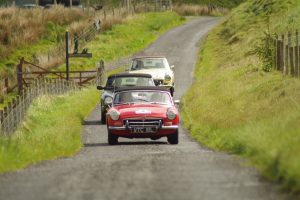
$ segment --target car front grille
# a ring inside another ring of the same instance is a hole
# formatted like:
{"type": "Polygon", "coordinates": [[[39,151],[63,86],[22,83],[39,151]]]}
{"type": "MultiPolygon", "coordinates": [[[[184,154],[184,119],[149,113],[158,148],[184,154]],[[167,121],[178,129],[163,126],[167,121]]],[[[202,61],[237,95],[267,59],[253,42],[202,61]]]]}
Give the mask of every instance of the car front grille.
{"type": "Polygon", "coordinates": [[[161,128],[162,124],[163,124],[163,120],[161,119],[126,119],[123,121],[124,125],[128,128],[139,127],[146,127],[161,128]]]}

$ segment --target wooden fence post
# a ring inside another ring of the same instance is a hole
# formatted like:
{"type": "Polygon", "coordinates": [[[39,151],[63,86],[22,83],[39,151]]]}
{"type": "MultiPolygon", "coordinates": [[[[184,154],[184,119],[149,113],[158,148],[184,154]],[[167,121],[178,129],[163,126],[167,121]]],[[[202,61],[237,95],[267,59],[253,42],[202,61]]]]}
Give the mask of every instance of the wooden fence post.
{"type": "Polygon", "coordinates": [[[97,86],[101,86],[103,84],[104,78],[104,61],[102,60],[100,60],[99,63],[97,70],[96,83],[97,86]]]}
{"type": "Polygon", "coordinates": [[[2,130],[3,132],[3,127],[4,115],[4,111],[2,110],[0,110],[0,134],[2,130]]]}
{"type": "Polygon", "coordinates": [[[275,63],[275,69],[278,70],[279,68],[279,50],[280,52],[279,47],[279,43],[278,36],[276,33],[274,42],[275,52],[275,59],[274,57],[275,63]]]}
{"type": "Polygon", "coordinates": [[[298,39],[299,33],[298,35],[298,30],[296,30],[295,43],[296,47],[295,45],[295,76],[298,77],[299,77],[299,70],[300,72],[299,65],[299,39],[298,41],[299,37],[298,39]]]}
{"type": "Polygon", "coordinates": [[[4,93],[7,94],[8,94],[9,88],[9,82],[8,78],[5,78],[4,83],[4,93]]]}
{"type": "Polygon", "coordinates": [[[281,53],[280,61],[281,63],[281,68],[280,70],[283,74],[284,72],[285,64],[284,55],[285,57],[284,51],[285,53],[284,48],[284,35],[282,35],[281,38],[281,47],[280,45],[281,53]]]}
{"type": "Polygon", "coordinates": [[[18,93],[20,96],[23,90],[23,77],[22,70],[24,61],[24,57],[23,56],[20,60],[20,62],[17,66],[17,75],[18,89],[18,93]]]}
{"type": "Polygon", "coordinates": [[[290,71],[289,71],[292,77],[293,75],[294,77],[294,70],[295,72],[294,67],[294,47],[292,47],[291,42],[291,38],[292,36],[290,31],[288,34],[288,38],[289,54],[289,61],[290,71]]]}
{"type": "Polygon", "coordinates": [[[289,47],[287,43],[285,45],[285,63],[284,74],[287,75],[289,70],[289,64],[288,59],[289,61],[288,57],[289,53],[289,47]]]}

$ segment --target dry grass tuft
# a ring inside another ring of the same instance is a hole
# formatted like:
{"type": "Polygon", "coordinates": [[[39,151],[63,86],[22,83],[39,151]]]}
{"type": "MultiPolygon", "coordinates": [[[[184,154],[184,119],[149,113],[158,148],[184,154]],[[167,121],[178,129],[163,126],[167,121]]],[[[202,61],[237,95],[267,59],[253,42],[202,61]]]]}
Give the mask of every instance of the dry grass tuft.
{"type": "Polygon", "coordinates": [[[177,12],[179,15],[186,16],[197,16],[214,15],[212,16],[220,15],[224,15],[228,13],[229,12],[228,9],[224,8],[214,7],[216,8],[211,8],[207,6],[199,5],[180,4],[176,4],[178,5],[173,6],[173,11],[177,12]]]}
{"type": "Polygon", "coordinates": [[[102,26],[101,26],[103,31],[111,29],[113,25],[117,24],[121,24],[123,22],[123,18],[120,16],[112,16],[108,18],[102,22],[102,26]]]}
{"type": "Polygon", "coordinates": [[[7,58],[15,49],[24,45],[29,44],[36,42],[44,36],[47,32],[47,26],[49,22],[63,26],[67,25],[71,23],[88,17],[82,10],[78,9],[73,9],[65,8],[61,6],[57,6],[57,7],[49,9],[21,9],[14,7],[8,8],[4,8],[0,9],[0,60],[7,58]]]}

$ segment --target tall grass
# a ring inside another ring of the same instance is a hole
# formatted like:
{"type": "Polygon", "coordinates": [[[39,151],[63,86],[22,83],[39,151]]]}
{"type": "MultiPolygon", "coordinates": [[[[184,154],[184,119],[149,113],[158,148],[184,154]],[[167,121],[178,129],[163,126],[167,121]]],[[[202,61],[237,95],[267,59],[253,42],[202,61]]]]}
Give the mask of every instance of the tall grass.
{"type": "Polygon", "coordinates": [[[199,142],[215,149],[227,151],[245,156],[267,177],[282,184],[286,188],[292,191],[300,192],[300,160],[297,156],[300,152],[300,80],[283,75],[277,72],[264,72],[258,58],[251,53],[255,47],[259,38],[269,26],[273,32],[280,32],[284,30],[291,30],[291,22],[295,19],[294,28],[299,27],[299,14],[293,15],[300,10],[299,3],[290,1],[273,1],[272,5],[269,0],[249,0],[233,11],[224,22],[209,35],[203,47],[195,73],[195,82],[183,99],[184,105],[184,124],[191,130],[192,134],[199,142]],[[290,20],[283,18],[283,16],[290,16],[290,20]]]}
{"type": "Polygon", "coordinates": [[[173,0],[173,3],[176,4],[184,4],[201,5],[211,5],[217,7],[229,8],[230,9],[237,6],[241,3],[247,0],[173,0]]]}
{"type": "Polygon", "coordinates": [[[36,100],[29,110],[27,118],[21,129],[10,138],[0,137],[0,172],[15,170],[40,161],[48,159],[53,159],[58,156],[69,156],[73,155],[82,147],[81,138],[81,124],[85,116],[88,114],[98,101],[99,93],[93,88],[81,90],[82,91],[61,96],[42,96],[36,100]]]}
{"type": "Polygon", "coordinates": [[[173,6],[173,11],[174,11],[183,16],[210,16],[208,15],[214,16],[218,16],[227,14],[230,11],[226,8],[218,7],[211,7],[207,5],[202,5],[184,4],[177,4],[173,6]]]}
{"type": "MultiPolygon", "coordinates": [[[[125,20],[123,24],[119,24],[113,27],[109,30],[97,36],[93,42],[87,45],[90,52],[93,52],[93,58],[87,59],[74,59],[70,61],[70,66],[75,70],[93,69],[99,61],[99,59],[103,59],[106,63],[110,61],[118,59],[122,57],[128,56],[135,52],[137,52],[141,50],[152,43],[156,38],[166,31],[173,27],[183,24],[185,20],[177,14],[173,12],[164,12],[162,13],[147,13],[130,16],[125,20]]],[[[62,68],[66,67],[63,64],[62,68]]]]}
{"type": "Polygon", "coordinates": [[[36,42],[43,37],[47,37],[47,34],[57,34],[59,28],[61,28],[57,26],[66,26],[71,24],[72,22],[77,21],[84,19],[87,19],[88,16],[80,9],[75,9],[65,8],[61,6],[57,6],[56,8],[48,9],[20,9],[15,7],[5,8],[1,8],[0,11],[0,60],[7,58],[10,53],[19,47],[36,42]]]}

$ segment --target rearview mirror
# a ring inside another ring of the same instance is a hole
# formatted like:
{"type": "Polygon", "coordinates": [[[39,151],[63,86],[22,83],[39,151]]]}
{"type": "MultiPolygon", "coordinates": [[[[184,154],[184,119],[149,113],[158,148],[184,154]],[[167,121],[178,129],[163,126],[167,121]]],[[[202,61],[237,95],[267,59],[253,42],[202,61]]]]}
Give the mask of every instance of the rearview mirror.
{"type": "Polygon", "coordinates": [[[104,88],[105,87],[99,86],[97,86],[97,90],[103,90],[104,88]]]}

